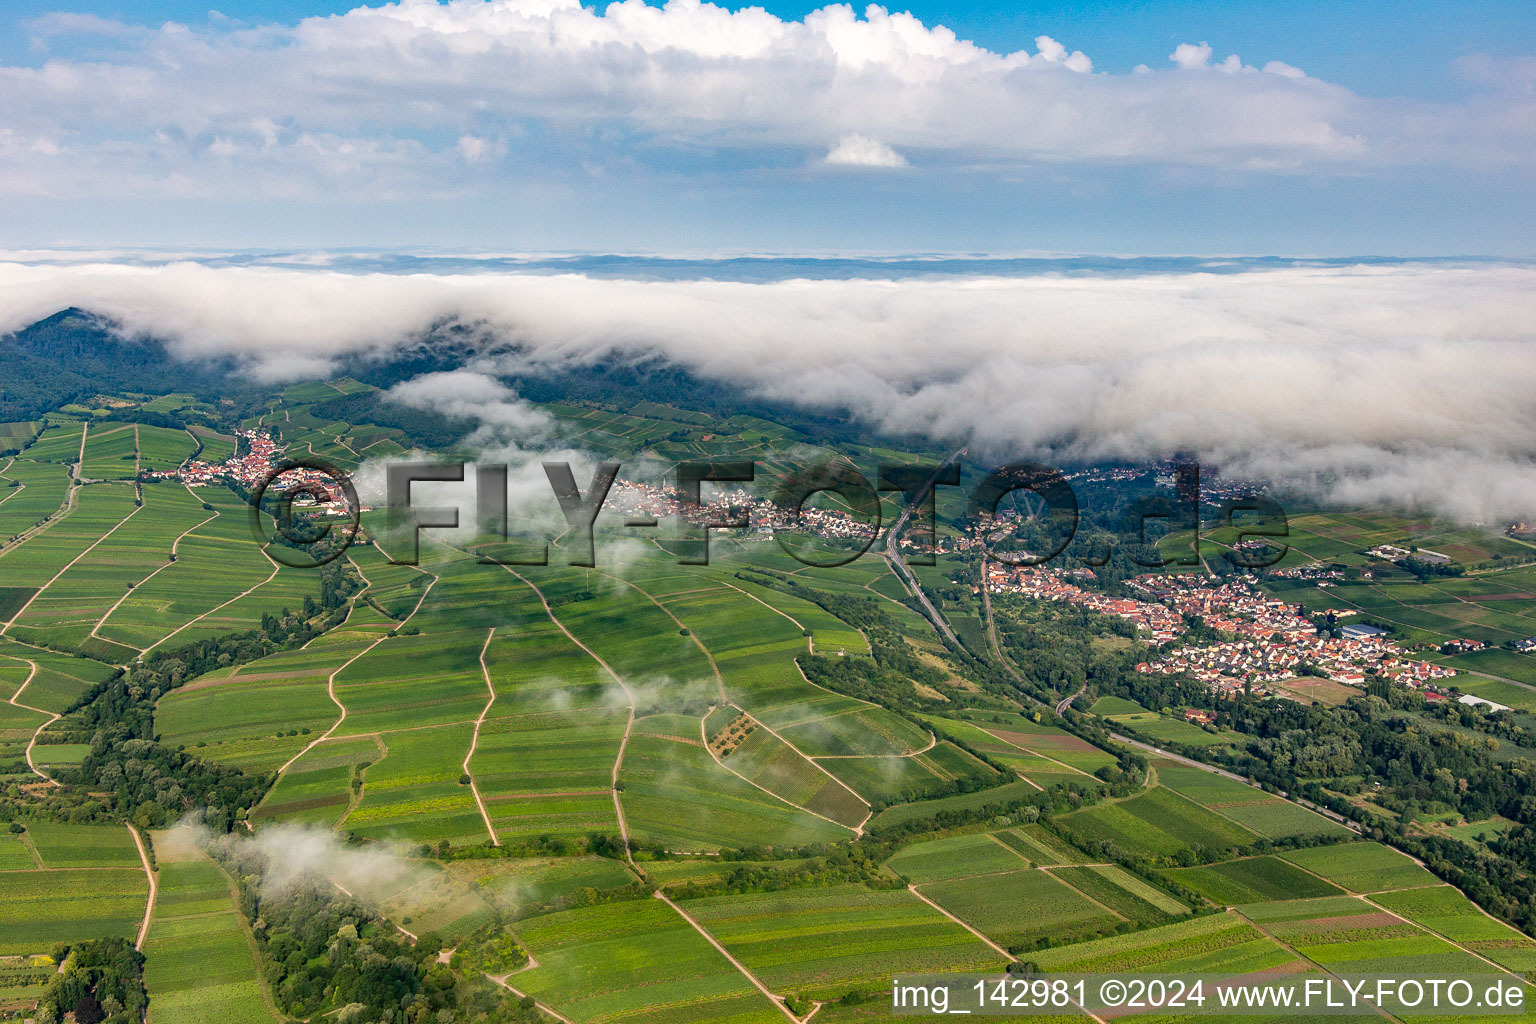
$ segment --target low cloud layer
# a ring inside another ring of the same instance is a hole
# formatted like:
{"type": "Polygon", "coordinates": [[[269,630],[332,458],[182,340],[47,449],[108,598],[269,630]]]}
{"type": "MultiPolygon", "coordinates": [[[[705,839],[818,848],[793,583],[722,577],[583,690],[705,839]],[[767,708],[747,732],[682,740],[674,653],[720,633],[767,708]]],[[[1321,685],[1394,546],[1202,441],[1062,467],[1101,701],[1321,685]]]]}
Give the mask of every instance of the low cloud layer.
{"type": "Polygon", "coordinates": [[[1536,515],[1536,266],[1488,264],[1396,264],[1106,276],[920,276],[902,280],[652,281],[495,273],[468,275],[347,275],[327,271],[93,264],[37,265],[0,263],[0,329],[11,330],[71,305],[100,312],[132,331],[166,339],[181,355],[233,354],[264,380],[321,375],[343,357],[384,353],[447,320],[478,324],[486,341],[472,374],[429,378],[403,387],[402,397],[468,402],[491,435],[511,443],[538,418],[492,379],[500,371],[657,355],[751,393],[815,409],[843,409],[881,430],[921,435],[997,457],[1140,459],[1189,452],[1239,475],[1264,478],[1342,501],[1412,506],[1488,523],[1536,515]]]}

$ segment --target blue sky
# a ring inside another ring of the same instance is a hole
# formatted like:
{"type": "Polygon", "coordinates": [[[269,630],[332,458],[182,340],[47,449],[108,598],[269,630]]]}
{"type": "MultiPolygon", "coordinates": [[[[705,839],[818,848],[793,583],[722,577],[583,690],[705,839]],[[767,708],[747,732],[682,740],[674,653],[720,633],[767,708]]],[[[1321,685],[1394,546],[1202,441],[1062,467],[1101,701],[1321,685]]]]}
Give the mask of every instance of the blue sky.
{"type": "MultiPolygon", "coordinates": [[[[329,0],[228,0],[155,3],[59,0],[0,22],[0,245],[283,247],[499,250],[1023,252],[1534,255],[1536,4],[1508,3],[924,3],[909,8],[916,19],[826,19],[809,4],[770,3],[766,19],[675,11],[652,18],[556,14],[568,35],[550,48],[487,14],[479,0],[299,25],[302,18],[352,9],[329,0]],[[932,30],[939,24],[980,49],[965,48],[932,30]]],[[[518,15],[539,23],[548,11],[529,0],[518,15]]]]}

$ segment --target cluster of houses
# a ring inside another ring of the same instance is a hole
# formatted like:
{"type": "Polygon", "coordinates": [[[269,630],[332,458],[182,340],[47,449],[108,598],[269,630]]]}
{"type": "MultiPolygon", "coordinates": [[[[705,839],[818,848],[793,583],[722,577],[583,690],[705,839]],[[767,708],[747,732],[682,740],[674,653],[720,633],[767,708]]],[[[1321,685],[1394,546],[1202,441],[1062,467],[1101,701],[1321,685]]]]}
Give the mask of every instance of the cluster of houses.
{"type": "MultiPolygon", "coordinates": [[[[189,460],[177,469],[165,472],[145,472],[144,477],[151,480],[178,480],[190,488],[219,483],[232,482],[253,490],[268,482],[273,470],[279,463],[284,450],[269,432],[262,430],[237,430],[237,455],[222,463],[215,464],[199,460],[189,460]]],[[[320,470],[302,467],[285,471],[276,481],[276,486],[301,492],[298,502],[324,513],[351,514],[345,494],[336,480],[320,470]]]]}
{"type": "Polygon", "coordinates": [[[1304,565],[1270,570],[1270,575],[1275,578],[1300,580],[1318,582],[1321,586],[1323,581],[1331,583],[1344,579],[1344,573],[1342,569],[1313,565],[1304,565]]]}
{"type": "MultiPolygon", "coordinates": [[[[1369,673],[1415,687],[1428,688],[1436,681],[1457,675],[1454,669],[1409,657],[1378,627],[1358,623],[1340,628],[1338,637],[1320,632],[1299,606],[1268,597],[1258,589],[1251,575],[1225,579],[1197,574],[1148,574],[1127,582],[1146,598],[1118,598],[1084,588],[1079,583],[1093,577],[1089,569],[1065,570],[1046,567],[1014,567],[988,563],[984,585],[994,594],[1017,594],[1039,599],[1063,601],[1126,619],[1136,625],[1140,639],[1152,647],[1160,647],[1186,633],[1193,616],[1231,638],[1214,644],[1180,647],[1136,666],[1145,673],[1182,674],[1206,682],[1222,692],[1266,692],[1266,685],[1308,674],[1319,674],[1348,685],[1363,686],[1369,673]]],[[[1352,612],[1334,612],[1335,620],[1352,612]]]]}
{"type": "MultiPolygon", "coordinates": [[[[726,510],[746,521],[748,530],[760,538],[771,537],[776,531],[793,531],[826,539],[850,541],[860,545],[870,543],[875,532],[869,523],[844,512],[810,506],[802,507],[797,518],[789,509],[741,488],[717,490],[703,506],[694,506],[684,501],[681,495],[665,488],[620,478],[603,508],[616,512],[625,519],[661,519],[677,517],[696,524],[723,520],[726,510]]],[[[919,530],[909,530],[903,534],[899,546],[904,550],[943,553],[950,550],[948,538],[940,538],[935,546],[919,536],[919,530]]]]}
{"type": "MultiPolygon", "coordinates": [[[[1184,614],[1199,614],[1206,624],[1233,636],[1233,640],[1201,647],[1186,647],[1137,666],[1141,672],[1183,673],[1229,692],[1316,672],[1347,685],[1362,686],[1371,673],[1414,687],[1428,687],[1432,682],[1457,675],[1455,669],[1408,657],[1381,628],[1364,624],[1343,625],[1338,636],[1321,634],[1299,606],[1266,597],[1247,576],[1219,583],[1197,575],[1139,577],[1129,583],[1184,614]]],[[[1336,611],[1329,614],[1334,621],[1350,613],[1336,611]]]]}
{"type": "Polygon", "coordinates": [[[1086,580],[1094,578],[1093,570],[1085,568],[1068,570],[1045,567],[1016,567],[989,561],[986,565],[984,586],[993,594],[1016,594],[1038,599],[1062,601],[1126,619],[1136,625],[1139,634],[1150,643],[1157,644],[1172,640],[1185,631],[1185,622],[1180,614],[1159,602],[1113,597],[1081,587],[1073,579],[1086,580]]]}
{"type": "Polygon", "coordinates": [[[199,460],[189,460],[176,469],[165,472],[147,472],[143,474],[146,479],[169,479],[178,480],[189,486],[205,486],[216,482],[233,481],[252,489],[266,480],[283,451],[269,432],[258,430],[241,430],[236,432],[238,442],[237,455],[222,463],[215,464],[199,460]],[[238,454],[242,448],[245,454],[238,454]]]}

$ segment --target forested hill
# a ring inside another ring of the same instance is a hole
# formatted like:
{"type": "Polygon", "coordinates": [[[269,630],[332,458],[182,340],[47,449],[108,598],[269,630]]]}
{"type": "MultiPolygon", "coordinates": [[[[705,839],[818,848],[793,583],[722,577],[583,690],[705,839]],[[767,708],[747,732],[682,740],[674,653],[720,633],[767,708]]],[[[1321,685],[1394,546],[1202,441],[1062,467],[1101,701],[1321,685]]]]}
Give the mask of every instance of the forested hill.
{"type": "MultiPolygon", "coordinates": [[[[186,391],[206,400],[254,397],[257,389],[238,374],[235,360],[188,362],[175,358],[161,340],[120,335],[107,319],[72,307],[0,339],[0,422],[32,420],[53,409],[103,393],[186,391]]],[[[759,417],[800,432],[809,441],[830,444],[882,441],[842,411],[814,412],[760,399],[722,382],[704,379],[658,359],[613,359],[599,364],[553,368],[532,367],[503,379],[524,397],[537,402],[594,402],[626,407],[645,402],[682,405],[723,419],[735,416],[759,417]]],[[[461,368],[484,344],[478,331],[450,323],[386,358],[356,357],[338,368],[338,373],[385,390],[418,374],[461,368]]],[[[345,397],[317,410],[319,414],[352,421],[363,420],[406,430],[417,443],[439,448],[462,436],[471,424],[400,408],[373,395],[345,397]]]]}
{"type": "Polygon", "coordinates": [[[109,323],[94,315],[71,307],[12,334],[0,337],[0,421],[33,420],[52,409],[102,393],[184,391],[208,397],[226,397],[230,391],[230,363],[184,362],[173,357],[159,340],[125,338],[114,332],[109,323]]]}

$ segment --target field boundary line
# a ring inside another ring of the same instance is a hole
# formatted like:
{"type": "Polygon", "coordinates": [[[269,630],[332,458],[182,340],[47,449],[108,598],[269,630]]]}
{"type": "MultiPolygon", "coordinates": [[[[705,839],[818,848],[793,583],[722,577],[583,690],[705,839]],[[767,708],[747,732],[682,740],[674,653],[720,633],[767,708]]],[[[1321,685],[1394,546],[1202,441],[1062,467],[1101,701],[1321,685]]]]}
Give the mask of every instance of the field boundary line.
{"type": "Polygon", "coordinates": [[[252,958],[253,974],[265,1006],[275,1023],[291,1019],[278,1008],[262,966],[260,950],[255,939],[251,923],[241,908],[239,892],[232,877],[222,864],[203,850],[203,856],[214,865],[224,879],[231,899],[232,909],[246,939],[252,958]]]}
{"type": "Polygon", "coordinates": [[[979,723],[972,722],[962,719],[960,720],[972,725],[998,740],[1010,746],[1023,753],[1040,758],[1057,765],[1077,774],[1100,781],[1097,777],[1076,767],[1029,748],[1021,746],[1021,745],[998,735],[979,723]]]}
{"type": "Polygon", "coordinates": [[[72,559],[30,597],[26,603],[0,628],[0,634],[4,634],[25,613],[32,603],[65,573],[137,514],[144,506],[140,503],[130,512],[89,546],[72,559]]]}
{"type": "Polygon", "coordinates": [[[173,540],[170,551],[171,558],[134,584],[133,589],[127,589],[97,622],[88,636],[114,643],[119,642],[100,636],[99,631],[111,616],[135,591],[139,587],[170,566],[176,564],[175,560],[179,543],[190,533],[218,517],[219,513],[216,509],[211,515],[184,531],[173,540]]]}
{"type": "Polygon", "coordinates": [[[700,718],[700,733],[705,747],[716,764],[747,784],[767,794],[774,799],[796,810],[813,816],[858,835],[862,835],[862,828],[848,826],[793,802],[741,774],[724,762],[709,745],[706,724],[707,714],[700,718]]]}
{"type": "MultiPolygon", "coordinates": [[[[1413,920],[1400,913],[1378,903],[1363,894],[1358,897],[1366,903],[1450,944],[1454,948],[1462,951],[1491,966],[1496,970],[1514,977],[1524,984],[1528,983],[1524,975],[1519,974],[1497,963],[1474,950],[1421,922],[1413,920]]],[[[1474,906],[1479,906],[1453,885],[1445,882],[1445,886],[1457,891],[1465,899],[1474,906]]],[[[1441,886],[1425,886],[1416,888],[1438,888],[1441,886]]],[[[1522,934],[1516,929],[1512,929],[1517,934],[1522,934]]],[[[1408,891],[1406,890],[1387,890],[1391,891],[1408,891]]]]}
{"type": "MultiPolygon", "coordinates": [[[[1052,870],[1041,868],[1041,871],[1058,882],[1121,920],[1129,921],[1129,918],[1098,900],[1069,881],[1058,876],[1052,870]]],[[[1091,867],[1086,864],[1081,867],[1091,867]]]]}
{"type": "MultiPolygon", "coordinates": [[[[1287,863],[1327,883],[1344,890],[1346,894],[1397,918],[1427,933],[1435,936],[1503,972],[1524,980],[1522,976],[1492,961],[1457,941],[1372,900],[1368,895],[1350,890],[1341,883],[1333,881],[1302,865],[1281,857],[1287,863]]],[[[1434,884],[1407,887],[1399,890],[1381,890],[1370,895],[1379,895],[1394,892],[1446,887],[1457,892],[1484,915],[1521,935],[1519,931],[1491,914],[1454,885],[1441,881],[1434,884]]],[[[1387,844],[1379,844],[1412,860],[1421,867],[1425,867],[1422,862],[1387,844]]]]}
{"type": "MultiPolygon", "coordinates": [[[[915,885],[909,885],[907,889],[924,902],[947,918],[960,926],[1005,958],[1010,963],[1016,960],[1013,955],[968,923],[953,914],[920,892],[915,885]]],[[[1073,1004],[1077,1006],[1081,1012],[1099,1024],[1108,1024],[1104,1019],[1074,1000],[1073,1004]]]]}
{"type": "Polygon", "coordinates": [[[474,729],[471,742],[463,762],[463,772],[468,778],[471,791],[488,832],[493,846],[501,846],[470,767],[470,763],[476,750],[481,727],[497,696],[486,661],[486,654],[496,629],[492,627],[488,633],[479,655],[479,662],[489,693],[489,699],[474,723],[474,729]]]}
{"type": "MultiPolygon", "coordinates": [[[[1290,943],[1274,935],[1260,923],[1250,918],[1233,908],[1227,908],[1226,912],[1231,914],[1246,922],[1255,930],[1298,959],[1313,966],[1335,980],[1339,980],[1339,976],[1327,967],[1302,953],[1290,943]]],[[[1372,1007],[1379,1016],[1402,1024],[1400,1019],[1378,1006],[1372,1007]]]]}
{"type": "MultiPolygon", "coordinates": [[[[529,994],[512,986],[507,980],[511,974],[499,977],[488,975],[484,975],[491,981],[520,998],[532,998],[529,994]]],[[[566,1024],[575,1024],[570,1019],[535,999],[534,1004],[538,1010],[549,1015],[566,1024]]]]}
{"type": "Polygon", "coordinates": [[[59,714],[22,703],[18,699],[39,671],[37,663],[29,659],[14,659],[23,661],[31,667],[27,677],[8,700],[11,705],[49,716],[47,721],[39,725],[30,738],[24,753],[25,760],[30,770],[52,786],[60,786],[61,784],[37,767],[33,759],[33,751],[42,732],[61,718],[59,714]]]}
{"type": "Polygon", "coordinates": [[[141,654],[145,654],[166,643],[170,639],[216,612],[247,596],[273,580],[282,568],[265,550],[265,544],[257,548],[263,556],[272,564],[273,568],[268,577],[237,595],[188,621],[147,648],[142,649],[141,654]]]}
{"type": "MultiPolygon", "coordinates": [[[[1012,854],[1030,868],[1039,868],[1042,867],[1023,855],[1024,854],[1005,843],[992,832],[982,833],[999,846],[1012,854]]],[[[1054,867],[1059,865],[1050,865],[1054,867]]]]}
{"type": "MultiPolygon", "coordinates": [[[[917,749],[903,754],[865,754],[843,755],[819,755],[811,756],[807,755],[809,760],[818,761],[837,759],[858,759],[862,760],[883,758],[906,759],[916,757],[931,750],[937,745],[938,739],[936,733],[930,728],[925,728],[930,737],[929,743],[921,749],[917,749]]],[[[814,719],[809,721],[823,721],[836,716],[830,715],[820,719],[814,719]]]]}
{"type": "Polygon", "coordinates": [[[142,952],[150,927],[158,890],[157,874],[151,867],[144,842],[138,831],[131,823],[124,822],[133,838],[146,875],[148,879],[149,889],[144,917],[136,938],[135,949],[142,952]]]}
{"type": "MultiPolygon", "coordinates": [[[[348,716],[346,706],[337,698],[335,690],[335,679],[340,672],[390,638],[386,633],[352,656],[331,672],[327,678],[327,694],[339,710],[338,718],[323,734],[313,740],[280,767],[276,773],[280,779],[291,765],[318,744],[330,738],[348,716]]],[[[404,626],[419,610],[439,578],[433,574],[431,582],[424,588],[410,614],[400,622],[398,626],[404,626]]]]}
{"type": "MultiPolygon", "coordinates": [[[[1205,771],[1242,784],[1259,792],[1267,793],[1260,785],[1232,772],[1162,748],[1110,731],[1111,739],[1173,762],[1205,771]]],[[[1355,822],[1329,809],[1307,802],[1288,793],[1283,795],[1277,794],[1268,794],[1301,807],[1328,820],[1344,826],[1358,839],[1363,836],[1363,829],[1355,822]]]]}
{"type": "Polygon", "coordinates": [[[652,895],[670,907],[702,936],[723,956],[777,1008],[791,1021],[800,1024],[800,1020],[790,1011],[781,997],[775,994],[694,918],[675,903],[661,891],[657,890],[652,895]]]}
{"type": "Polygon", "coordinates": [[[950,920],[959,925],[1007,960],[1011,962],[1015,959],[1012,954],[965,921],[956,916],[921,892],[915,884],[909,884],[907,888],[918,898],[950,920]]]}
{"type": "Polygon", "coordinates": [[[689,638],[705,657],[709,664],[716,679],[719,696],[723,704],[731,703],[726,693],[723,677],[712,654],[691,629],[657,598],[633,582],[600,570],[596,570],[598,574],[621,583],[637,592],[658,608],[680,628],[687,631],[689,638]]]}
{"type": "MultiPolygon", "coordinates": [[[[851,828],[855,835],[863,835],[862,826],[872,815],[872,805],[865,799],[822,766],[818,764],[795,745],[727,697],[723,676],[712,653],[693,629],[689,627],[660,600],[634,582],[599,571],[601,575],[622,582],[647,598],[682,629],[687,631],[689,638],[706,658],[716,679],[720,697],[725,706],[734,707],[755,724],[784,744],[802,759],[871,810],[859,825],[851,828]]],[[[833,820],[775,794],[763,787],[757,786],[786,803],[829,821],[833,820]]],[[[745,781],[757,785],[732,769],[728,769],[745,781]]],[[[715,757],[716,762],[725,767],[723,759],[715,757]]],[[[705,734],[704,739],[707,748],[709,738],[705,734]]],[[[833,821],[846,829],[851,827],[833,821]]],[[[703,731],[703,719],[701,719],[701,734],[703,731]]]]}
{"type": "Polygon", "coordinates": [[[723,585],[739,592],[792,622],[802,633],[804,638],[807,642],[807,653],[814,653],[813,637],[810,630],[788,613],[775,607],[741,587],[731,583],[721,580],[723,585]]]}
{"type": "Polygon", "coordinates": [[[502,565],[503,569],[530,588],[542,605],[547,616],[568,639],[597,662],[603,669],[623,690],[629,702],[629,713],[625,729],[620,739],[618,752],[611,772],[611,788],[615,810],[625,851],[626,860],[641,878],[646,878],[645,874],[636,864],[630,849],[628,828],[618,789],[620,769],[635,720],[635,696],[627,682],[605,660],[586,645],[555,615],[546,597],[539,587],[507,565],[502,565]]]}

